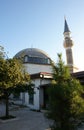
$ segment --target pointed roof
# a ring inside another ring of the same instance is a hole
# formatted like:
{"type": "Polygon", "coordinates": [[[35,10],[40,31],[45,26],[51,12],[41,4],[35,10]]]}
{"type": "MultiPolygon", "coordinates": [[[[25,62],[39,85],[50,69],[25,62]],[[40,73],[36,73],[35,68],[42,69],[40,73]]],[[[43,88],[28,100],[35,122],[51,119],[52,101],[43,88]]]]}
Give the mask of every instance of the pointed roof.
{"type": "Polygon", "coordinates": [[[64,29],[64,34],[66,32],[70,32],[66,19],[65,18],[64,29]]]}

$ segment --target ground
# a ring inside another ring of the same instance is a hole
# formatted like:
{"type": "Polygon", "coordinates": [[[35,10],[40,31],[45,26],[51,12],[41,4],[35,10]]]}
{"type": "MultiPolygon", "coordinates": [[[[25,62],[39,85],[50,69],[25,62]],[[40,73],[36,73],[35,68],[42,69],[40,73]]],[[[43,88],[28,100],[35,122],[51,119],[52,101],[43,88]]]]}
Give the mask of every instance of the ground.
{"type": "MultiPolygon", "coordinates": [[[[6,121],[2,122],[0,119],[0,130],[48,130],[49,126],[49,122],[48,121],[44,116],[43,112],[40,112],[32,111],[27,107],[21,107],[15,106],[17,107],[12,108],[14,107],[10,107],[10,114],[14,115],[15,117],[16,115],[16,119],[6,121]]],[[[1,104],[0,105],[0,116],[2,116],[6,113],[3,112],[5,112],[5,108],[3,103],[1,104]]]]}
{"type": "MultiPolygon", "coordinates": [[[[27,107],[11,106],[10,109],[10,114],[14,115],[15,117],[16,115],[16,118],[12,120],[4,121],[3,123],[0,119],[0,130],[50,130],[49,127],[50,123],[48,119],[45,118],[44,113],[45,112],[38,112],[30,110],[28,107],[27,107]]],[[[6,113],[4,113],[5,111],[5,107],[3,103],[0,103],[0,116],[2,116],[6,113]]],[[[84,130],[84,126],[83,128],[77,130],[84,130]]]]}

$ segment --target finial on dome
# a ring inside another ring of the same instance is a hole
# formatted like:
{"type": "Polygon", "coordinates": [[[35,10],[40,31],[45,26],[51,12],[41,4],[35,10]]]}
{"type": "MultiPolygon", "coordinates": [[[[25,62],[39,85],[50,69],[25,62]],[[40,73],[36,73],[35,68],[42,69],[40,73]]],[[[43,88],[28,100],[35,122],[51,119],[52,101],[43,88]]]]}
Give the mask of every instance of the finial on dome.
{"type": "Polygon", "coordinates": [[[66,16],[64,14],[64,20],[66,20],[66,16]]]}

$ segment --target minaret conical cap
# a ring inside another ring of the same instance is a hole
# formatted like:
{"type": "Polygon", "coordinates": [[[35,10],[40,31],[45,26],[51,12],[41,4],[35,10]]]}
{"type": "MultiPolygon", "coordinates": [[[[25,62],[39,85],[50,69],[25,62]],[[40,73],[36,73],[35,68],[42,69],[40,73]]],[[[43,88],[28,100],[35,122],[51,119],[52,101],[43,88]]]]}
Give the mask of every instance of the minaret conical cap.
{"type": "Polygon", "coordinates": [[[70,32],[66,19],[65,18],[64,29],[64,34],[66,32],[70,32]]]}

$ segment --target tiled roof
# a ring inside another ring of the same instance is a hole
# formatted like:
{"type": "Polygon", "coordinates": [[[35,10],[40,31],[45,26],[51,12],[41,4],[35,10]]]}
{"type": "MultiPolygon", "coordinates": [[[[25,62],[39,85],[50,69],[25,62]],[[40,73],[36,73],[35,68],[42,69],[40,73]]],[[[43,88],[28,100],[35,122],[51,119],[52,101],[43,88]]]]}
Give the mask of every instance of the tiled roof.
{"type": "Polygon", "coordinates": [[[31,79],[43,78],[44,79],[52,79],[52,74],[47,72],[40,72],[38,73],[32,74],[30,75],[31,79]]]}

